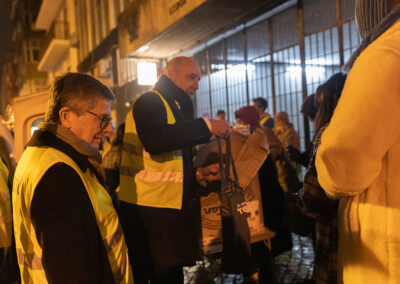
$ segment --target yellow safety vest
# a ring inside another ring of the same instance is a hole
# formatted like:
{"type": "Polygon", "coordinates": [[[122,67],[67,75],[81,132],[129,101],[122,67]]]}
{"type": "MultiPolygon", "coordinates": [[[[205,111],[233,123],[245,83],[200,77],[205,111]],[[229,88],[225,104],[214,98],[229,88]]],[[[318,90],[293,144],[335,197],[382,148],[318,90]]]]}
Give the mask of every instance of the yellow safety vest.
{"type": "MultiPolygon", "coordinates": [[[[123,143],[120,173],[120,187],[118,193],[119,199],[128,203],[161,208],[181,209],[182,205],[183,187],[183,170],[182,151],[180,150],[154,155],[146,152],[138,136],[134,119],[132,113],[133,105],[126,118],[125,131],[123,143]]],[[[173,124],[176,122],[175,118],[169,105],[159,92],[154,89],[150,91],[157,94],[161,99],[164,105],[167,115],[167,124],[173,124]]]]}
{"type": "Polygon", "coordinates": [[[81,179],[84,184],[92,204],[98,225],[108,257],[114,278],[116,283],[133,283],[133,277],[128,257],[128,252],[121,227],[110,197],[105,189],[98,181],[94,174],[88,169],[84,173],[72,159],[62,152],[50,147],[28,147],[24,152],[19,162],[15,173],[13,189],[13,210],[14,226],[17,256],[21,274],[22,283],[48,283],[42,264],[42,249],[38,241],[30,216],[30,212],[31,202],[37,185],[48,169],[53,165],[60,162],[69,165],[80,175],[81,179]]]}
{"type": "Polygon", "coordinates": [[[260,126],[264,126],[265,123],[271,118],[272,118],[271,115],[267,114],[262,118],[260,120],[260,126]]]}
{"type": "Polygon", "coordinates": [[[3,248],[11,246],[12,234],[12,219],[11,204],[10,193],[8,185],[8,179],[9,171],[6,165],[0,157],[0,248],[3,248]]]}

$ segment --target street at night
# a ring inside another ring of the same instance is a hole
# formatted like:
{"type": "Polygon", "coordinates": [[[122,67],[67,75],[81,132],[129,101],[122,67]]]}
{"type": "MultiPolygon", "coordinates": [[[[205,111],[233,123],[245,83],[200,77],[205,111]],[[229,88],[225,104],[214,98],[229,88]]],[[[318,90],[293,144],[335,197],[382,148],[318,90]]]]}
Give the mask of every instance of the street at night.
{"type": "Polygon", "coordinates": [[[0,284],[86,283],[151,284],[256,284],[400,283],[400,196],[397,192],[400,185],[400,0],[0,0],[0,284]]]}

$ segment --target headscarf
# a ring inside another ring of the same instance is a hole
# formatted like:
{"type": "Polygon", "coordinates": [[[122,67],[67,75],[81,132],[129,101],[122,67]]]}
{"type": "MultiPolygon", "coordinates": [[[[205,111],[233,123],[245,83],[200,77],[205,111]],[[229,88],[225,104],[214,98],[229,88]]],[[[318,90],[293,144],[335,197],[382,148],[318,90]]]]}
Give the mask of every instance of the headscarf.
{"type": "Polygon", "coordinates": [[[276,123],[277,122],[282,122],[284,124],[288,124],[289,122],[289,118],[288,113],[284,111],[279,111],[281,112],[276,113],[274,118],[275,118],[276,123]]]}
{"type": "Polygon", "coordinates": [[[369,33],[386,15],[390,13],[392,1],[390,0],[357,0],[355,9],[357,22],[360,35],[363,40],[369,33]]]}
{"type": "Polygon", "coordinates": [[[246,106],[241,108],[235,112],[235,116],[240,118],[241,119],[247,124],[248,124],[253,128],[258,126],[259,124],[259,115],[255,107],[251,106],[246,106]]]}
{"type": "Polygon", "coordinates": [[[400,17],[400,5],[399,5],[390,11],[390,6],[387,10],[386,6],[392,1],[386,0],[357,0],[356,5],[356,14],[360,32],[363,39],[359,47],[354,52],[344,67],[344,71],[349,72],[359,55],[374,41],[390,28],[400,17]]]}

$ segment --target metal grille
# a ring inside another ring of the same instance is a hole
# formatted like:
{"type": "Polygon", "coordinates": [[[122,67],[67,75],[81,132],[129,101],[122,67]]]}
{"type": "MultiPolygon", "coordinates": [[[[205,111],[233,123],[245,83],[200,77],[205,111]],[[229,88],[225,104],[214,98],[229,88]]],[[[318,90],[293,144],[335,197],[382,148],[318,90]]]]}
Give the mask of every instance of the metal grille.
{"type": "Polygon", "coordinates": [[[243,32],[240,32],[226,39],[227,63],[227,69],[226,71],[228,87],[228,96],[229,120],[233,122],[235,119],[234,112],[241,107],[247,105],[246,80],[246,73],[247,67],[245,63],[244,51],[244,47],[243,45],[244,41],[243,32]]]}
{"type": "Polygon", "coordinates": [[[355,0],[341,0],[341,15],[342,21],[348,21],[354,19],[355,15],[355,0]]]}
{"type": "Polygon", "coordinates": [[[210,95],[209,84],[209,77],[203,75],[207,75],[207,67],[206,52],[202,51],[194,56],[194,58],[198,64],[199,64],[202,76],[201,80],[199,82],[199,89],[196,93],[196,102],[197,116],[202,117],[211,117],[210,95]]]}
{"type": "Polygon", "coordinates": [[[337,21],[336,16],[336,1],[332,0],[321,0],[317,1],[313,0],[303,0],[303,24],[304,34],[309,34],[314,33],[320,30],[336,25],[337,21]]]}
{"type": "Polygon", "coordinates": [[[344,24],[343,25],[343,44],[344,62],[347,62],[354,50],[358,47],[361,42],[361,38],[359,34],[357,25],[355,20],[352,21],[344,24]]]}
{"type": "Polygon", "coordinates": [[[268,21],[264,21],[249,28],[248,28],[246,32],[248,60],[250,61],[263,56],[269,54],[268,28],[268,21]]]}
{"type": "Polygon", "coordinates": [[[205,78],[199,81],[199,89],[196,93],[196,102],[197,116],[200,117],[212,117],[210,116],[217,114],[215,113],[211,114],[210,99],[209,84],[208,79],[206,76],[205,78]]]}
{"type": "Polygon", "coordinates": [[[222,41],[209,48],[210,68],[211,72],[210,77],[210,81],[211,89],[210,87],[211,97],[212,111],[212,115],[216,115],[217,111],[220,109],[226,110],[227,106],[227,95],[225,72],[224,49],[224,45],[222,41]]]}
{"type": "Polygon", "coordinates": [[[247,72],[248,76],[249,96],[250,103],[253,98],[262,97],[268,101],[268,107],[266,111],[273,114],[272,82],[271,69],[271,57],[269,54],[268,29],[268,22],[265,21],[251,27],[247,31],[247,41],[248,59],[247,72]]]}
{"type": "Polygon", "coordinates": [[[340,71],[340,60],[338,36],[338,28],[334,27],[305,37],[305,55],[306,71],[307,91],[308,95],[314,93],[317,87],[335,73],[340,71]]]}
{"type": "Polygon", "coordinates": [[[206,52],[204,51],[202,51],[193,56],[194,59],[198,64],[200,68],[201,74],[201,76],[203,76],[207,75],[208,72],[207,67],[206,52]]]}
{"type": "Polygon", "coordinates": [[[196,55],[195,59],[199,62],[202,73],[208,75],[202,77],[196,99],[199,116],[215,116],[218,109],[224,109],[230,122],[234,122],[234,111],[250,102],[254,97],[265,97],[269,103],[268,112],[273,114],[273,101],[277,111],[286,111],[299,134],[302,149],[304,149],[306,136],[303,117],[299,112],[303,99],[303,93],[313,94],[318,85],[324,82],[333,74],[340,71],[340,55],[347,60],[360,41],[355,21],[351,21],[354,13],[354,0],[341,0],[342,27],[338,25],[336,17],[336,0],[304,0],[302,8],[303,14],[303,23],[297,20],[297,7],[291,7],[270,18],[229,36],[196,55]],[[298,25],[303,25],[304,36],[304,59],[307,90],[302,90],[302,65],[300,53],[300,46],[298,25]],[[339,29],[342,28],[343,46],[339,46],[339,29]]]}
{"type": "Polygon", "coordinates": [[[288,47],[294,45],[298,43],[297,17],[297,11],[295,7],[288,9],[277,15],[273,16],[272,20],[273,40],[273,46],[274,52],[288,47]]]}
{"type": "Polygon", "coordinates": [[[301,66],[300,49],[298,45],[273,53],[274,67],[274,73],[276,104],[276,111],[285,111],[289,114],[289,119],[293,124],[300,137],[301,143],[301,147],[304,148],[304,129],[302,121],[302,117],[299,112],[302,101],[301,70],[301,66]]]}

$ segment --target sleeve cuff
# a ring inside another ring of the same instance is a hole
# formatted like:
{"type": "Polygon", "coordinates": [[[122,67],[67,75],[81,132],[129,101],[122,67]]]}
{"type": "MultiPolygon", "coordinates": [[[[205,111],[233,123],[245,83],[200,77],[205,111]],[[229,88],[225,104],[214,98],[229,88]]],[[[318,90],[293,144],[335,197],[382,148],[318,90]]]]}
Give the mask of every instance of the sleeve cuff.
{"type": "Polygon", "coordinates": [[[203,117],[202,119],[203,119],[207,126],[210,132],[211,132],[212,128],[211,123],[208,118],[203,117]]]}

